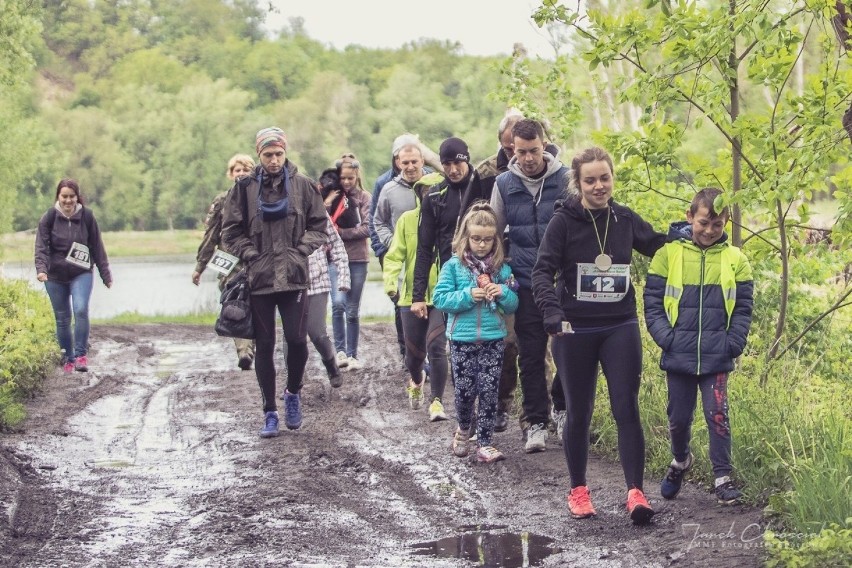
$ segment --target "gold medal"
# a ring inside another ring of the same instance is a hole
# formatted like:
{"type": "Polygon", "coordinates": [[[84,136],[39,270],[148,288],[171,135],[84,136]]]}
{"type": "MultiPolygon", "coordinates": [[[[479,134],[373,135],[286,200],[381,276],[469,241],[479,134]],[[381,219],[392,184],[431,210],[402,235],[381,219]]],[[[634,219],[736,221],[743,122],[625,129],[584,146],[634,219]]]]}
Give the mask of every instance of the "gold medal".
{"type": "Polygon", "coordinates": [[[606,271],[610,269],[612,265],[612,260],[610,256],[602,253],[596,256],[594,263],[597,268],[602,271],[606,271]]]}

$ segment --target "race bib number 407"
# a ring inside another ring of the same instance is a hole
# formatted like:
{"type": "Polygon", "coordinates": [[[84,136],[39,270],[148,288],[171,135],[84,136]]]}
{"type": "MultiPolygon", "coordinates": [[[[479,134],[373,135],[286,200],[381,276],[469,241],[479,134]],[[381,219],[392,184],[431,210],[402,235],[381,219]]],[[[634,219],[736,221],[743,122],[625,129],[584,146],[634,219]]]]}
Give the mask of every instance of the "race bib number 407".
{"type": "Polygon", "coordinates": [[[576,296],[579,301],[596,302],[616,302],[625,297],[630,285],[630,264],[614,264],[606,270],[601,270],[592,263],[577,263],[577,285],[576,296]]]}

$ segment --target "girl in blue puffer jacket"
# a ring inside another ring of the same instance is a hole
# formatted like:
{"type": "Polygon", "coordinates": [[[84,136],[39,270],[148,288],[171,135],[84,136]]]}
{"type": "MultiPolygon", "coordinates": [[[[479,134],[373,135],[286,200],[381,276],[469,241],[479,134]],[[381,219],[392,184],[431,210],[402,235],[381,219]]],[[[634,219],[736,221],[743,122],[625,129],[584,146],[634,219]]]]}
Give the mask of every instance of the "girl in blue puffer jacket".
{"type": "Polygon", "coordinates": [[[504,455],[491,445],[498,394],[498,386],[502,365],[506,328],[503,315],[513,313],[518,307],[517,287],[508,264],[504,263],[503,241],[497,235],[496,218],[491,207],[483,202],[474,204],[463,218],[453,242],[453,256],[442,268],[433,295],[433,306],[448,314],[446,334],[450,345],[450,359],[455,388],[455,403],[458,425],[452,444],[453,453],[460,458],[468,455],[468,444],[475,400],[479,399],[477,415],[477,461],[489,463],[504,459],[504,455]]]}

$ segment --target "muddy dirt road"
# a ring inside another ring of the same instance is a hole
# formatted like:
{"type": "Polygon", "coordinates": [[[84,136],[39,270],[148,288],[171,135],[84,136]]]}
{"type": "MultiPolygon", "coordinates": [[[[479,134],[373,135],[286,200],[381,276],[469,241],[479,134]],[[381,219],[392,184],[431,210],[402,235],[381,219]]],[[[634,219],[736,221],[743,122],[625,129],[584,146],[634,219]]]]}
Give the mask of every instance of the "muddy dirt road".
{"type": "MultiPolygon", "coordinates": [[[[28,404],[29,417],[18,431],[0,434],[0,565],[26,567],[59,566],[547,566],[649,567],[662,566],[759,566],[762,559],[760,511],[743,507],[721,508],[707,491],[688,483],[675,502],[661,500],[657,475],[649,475],[645,490],[658,513],[650,527],[633,527],[624,510],[625,491],[620,466],[597,458],[590,462],[589,481],[598,517],[580,521],[570,519],[565,502],[568,479],[561,448],[552,436],[545,453],[525,455],[516,422],[494,440],[509,459],[485,466],[453,457],[448,448],[454,422],[428,423],[426,411],[409,410],[391,325],[362,326],[363,370],[345,373],[343,387],[332,392],[313,347],[303,392],[304,421],[302,429],[267,441],[256,436],[263,420],[254,372],[241,372],[235,365],[232,344],[205,327],[167,325],[99,326],[92,329],[91,372],[50,376],[43,393],[28,404]]],[[[454,413],[450,394],[447,413],[454,413]]]]}

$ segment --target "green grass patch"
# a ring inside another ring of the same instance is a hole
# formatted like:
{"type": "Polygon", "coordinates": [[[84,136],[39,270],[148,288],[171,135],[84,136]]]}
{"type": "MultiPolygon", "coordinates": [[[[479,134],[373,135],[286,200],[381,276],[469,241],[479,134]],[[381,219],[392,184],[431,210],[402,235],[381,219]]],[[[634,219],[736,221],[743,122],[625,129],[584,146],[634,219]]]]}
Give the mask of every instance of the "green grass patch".
{"type": "MultiPolygon", "coordinates": [[[[195,254],[203,236],[203,230],[175,230],[173,231],[128,231],[103,233],[104,245],[110,258],[127,257],[160,256],[195,254]]],[[[0,262],[31,262],[33,258],[35,234],[34,230],[0,235],[0,262]]]]}

